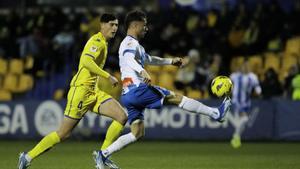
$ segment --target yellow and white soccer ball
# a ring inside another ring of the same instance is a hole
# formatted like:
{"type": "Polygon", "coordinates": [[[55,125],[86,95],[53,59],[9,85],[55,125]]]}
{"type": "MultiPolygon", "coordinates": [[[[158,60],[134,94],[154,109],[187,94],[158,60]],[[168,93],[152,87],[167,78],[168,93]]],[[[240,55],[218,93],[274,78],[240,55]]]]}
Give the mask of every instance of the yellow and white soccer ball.
{"type": "Polygon", "coordinates": [[[218,97],[222,97],[230,95],[233,88],[233,86],[232,82],[230,78],[226,76],[218,76],[214,78],[211,84],[211,89],[212,93],[218,97]]]}

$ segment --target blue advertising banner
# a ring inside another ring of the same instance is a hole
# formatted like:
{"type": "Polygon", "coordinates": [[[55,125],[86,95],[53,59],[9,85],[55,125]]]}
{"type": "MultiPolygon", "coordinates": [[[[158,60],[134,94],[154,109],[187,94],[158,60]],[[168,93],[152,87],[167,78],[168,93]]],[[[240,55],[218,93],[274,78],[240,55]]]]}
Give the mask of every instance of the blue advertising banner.
{"type": "MultiPolygon", "coordinates": [[[[239,115],[232,113],[228,114],[227,119],[224,123],[218,123],[205,116],[189,113],[175,106],[167,106],[159,110],[146,110],[145,115],[145,120],[146,132],[145,139],[205,140],[211,139],[218,140],[226,140],[230,138],[239,121],[239,115]]],[[[0,103],[0,139],[38,139],[44,136],[50,132],[57,129],[63,117],[65,102],[57,102],[50,100],[45,101],[28,101],[0,103]]],[[[299,102],[283,101],[269,101],[255,100],[250,113],[250,119],[246,127],[243,137],[248,140],[269,139],[300,140],[299,106],[299,102]]],[[[112,120],[105,117],[99,116],[94,113],[88,112],[73,132],[73,137],[80,139],[87,139],[104,137],[106,130],[112,120]]],[[[215,106],[221,102],[214,100],[203,101],[206,105],[215,106]]],[[[128,127],[124,132],[129,131],[128,127]]]]}
{"type": "MultiPolygon", "coordinates": [[[[233,132],[239,121],[239,117],[238,114],[230,113],[227,116],[227,120],[222,123],[216,122],[207,117],[202,115],[198,115],[186,112],[179,108],[175,107],[165,107],[160,110],[150,110],[146,111],[145,116],[146,134],[146,138],[157,139],[162,139],[160,138],[169,139],[204,139],[227,139],[231,138],[233,132]]],[[[274,125],[273,122],[273,117],[274,107],[270,106],[269,102],[263,102],[254,102],[253,107],[250,113],[249,121],[246,127],[244,137],[247,139],[271,139],[272,137],[274,125]]],[[[218,105],[216,101],[204,101],[205,104],[214,106],[218,105]]]]}
{"type": "Polygon", "coordinates": [[[277,123],[276,130],[276,135],[277,139],[284,140],[300,140],[300,102],[298,101],[291,101],[281,100],[276,102],[277,107],[276,114],[276,125],[277,123]]]}

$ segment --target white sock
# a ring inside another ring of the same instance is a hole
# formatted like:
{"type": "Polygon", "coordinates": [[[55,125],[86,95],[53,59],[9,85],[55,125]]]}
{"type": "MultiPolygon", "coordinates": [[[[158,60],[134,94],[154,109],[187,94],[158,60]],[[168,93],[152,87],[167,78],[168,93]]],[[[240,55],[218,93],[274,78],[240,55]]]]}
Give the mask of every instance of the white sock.
{"type": "Polygon", "coordinates": [[[185,96],[183,96],[183,98],[181,102],[178,106],[183,109],[188,111],[200,114],[203,114],[211,117],[215,119],[219,117],[219,110],[217,108],[213,108],[205,105],[200,102],[197,101],[193,99],[189,98],[185,96]]]}
{"type": "Polygon", "coordinates": [[[239,118],[239,123],[236,129],[234,134],[240,136],[242,135],[240,134],[242,134],[249,119],[247,116],[243,116],[239,118]]]}
{"type": "Polygon", "coordinates": [[[120,137],[108,147],[104,150],[102,152],[105,157],[109,156],[115,152],[120,150],[129,144],[136,141],[137,140],[135,136],[130,132],[130,133],[124,135],[120,137]]]}
{"type": "Polygon", "coordinates": [[[241,135],[245,129],[246,127],[246,125],[249,119],[247,116],[242,116],[240,119],[239,134],[241,135]]]}
{"type": "Polygon", "coordinates": [[[32,160],[32,158],[27,154],[26,153],[25,157],[27,161],[31,162],[32,160]]]}

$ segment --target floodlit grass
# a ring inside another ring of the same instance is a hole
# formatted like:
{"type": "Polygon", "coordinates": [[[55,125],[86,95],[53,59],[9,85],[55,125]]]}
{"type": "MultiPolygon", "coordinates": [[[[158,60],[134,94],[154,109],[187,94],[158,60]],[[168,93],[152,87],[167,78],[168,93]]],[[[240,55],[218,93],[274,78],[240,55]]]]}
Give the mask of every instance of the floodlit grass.
{"type": "MultiPolygon", "coordinates": [[[[244,143],[240,149],[232,149],[227,141],[223,143],[217,142],[212,143],[202,142],[138,142],[113,155],[113,160],[123,169],[300,169],[300,143],[244,143]]],[[[94,162],[92,158],[92,151],[100,146],[98,142],[86,142],[73,141],[62,143],[33,161],[30,169],[94,169],[94,162]]],[[[27,151],[34,146],[36,142],[30,141],[0,141],[0,169],[17,169],[18,152],[27,151]]]]}

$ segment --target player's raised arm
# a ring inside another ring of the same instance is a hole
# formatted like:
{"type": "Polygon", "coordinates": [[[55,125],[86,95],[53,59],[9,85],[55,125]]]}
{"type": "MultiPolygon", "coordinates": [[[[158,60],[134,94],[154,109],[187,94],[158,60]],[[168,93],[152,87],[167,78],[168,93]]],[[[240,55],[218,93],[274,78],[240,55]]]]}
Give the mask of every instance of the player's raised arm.
{"type": "Polygon", "coordinates": [[[111,75],[107,72],[99,67],[96,63],[92,57],[86,56],[85,55],[85,59],[82,60],[82,62],[83,66],[91,72],[96,74],[102,77],[109,79],[111,83],[112,83],[114,87],[118,84],[118,80],[113,76],[111,75]]]}
{"type": "Polygon", "coordinates": [[[156,56],[147,55],[147,56],[146,64],[153,65],[170,65],[172,64],[172,60],[174,59],[170,58],[163,58],[156,56]]]}
{"type": "Polygon", "coordinates": [[[118,84],[118,80],[100,67],[95,61],[95,59],[101,52],[105,52],[102,50],[106,50],[104,46],[104,45],[97,41],[89,41],[86,45],[81,57],[81,62],[83,66],[84,67],[91,72],[105,78],[108,78],[113,85],[114,86],[116,86],[118,84]]]}
{"type": "Polygon", "coordinates": [[[177,57],[173,58],[163,58],[156,56],[147,55],[148,60],[147,58],[146,63],[146,64],[153,65],[171,65],[178,66],[178,67],[182,66],[183,62],[182,58],[177,57]]]}
{"type": "Polygon", "coordinates": [[[105,78],[109,78],[110,74],[99,67],[94,60],[93,57],[89,56],[83,56],[86,58],[82,59],[82,62],[83,66],[91,72],[96,74],[100,76],[105,78]]]}

